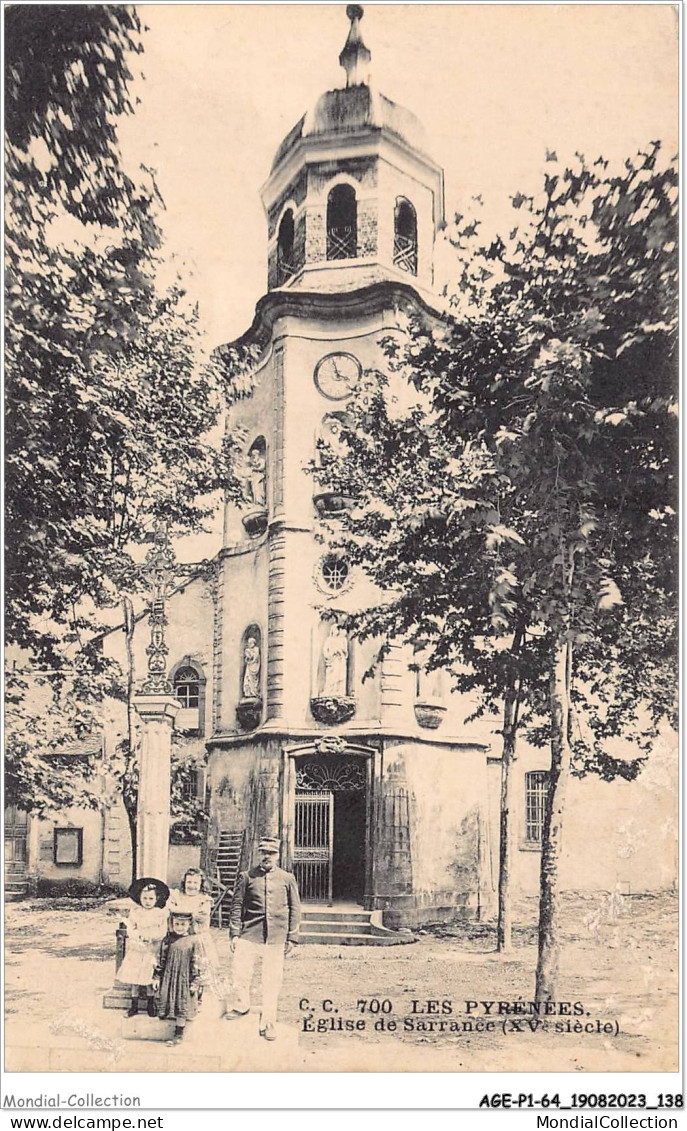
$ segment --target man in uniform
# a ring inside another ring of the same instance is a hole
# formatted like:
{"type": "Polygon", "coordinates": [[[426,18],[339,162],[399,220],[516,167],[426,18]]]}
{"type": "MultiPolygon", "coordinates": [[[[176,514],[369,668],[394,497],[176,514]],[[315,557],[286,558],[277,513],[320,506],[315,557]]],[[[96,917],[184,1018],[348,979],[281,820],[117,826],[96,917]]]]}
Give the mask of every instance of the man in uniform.
{"type": "Polygon", "coordinates": [[[271,1041],[276,1039],[276,1015],[283,974],[284,958],[298,942],[301,908],[297,884],[294,875],[277,867],[280,845],[276,838],[263,838],[258,844],[259,864],[248,871],[241,872],[233,896],[230,915],[230,935],[233,958],[233,1006],[225,1015],[229,1021],[245,1015],[250,1011],[250,987],[255,960],[262,957],[262,1009],[260,1023],[260,1035],[271,1041]]]}

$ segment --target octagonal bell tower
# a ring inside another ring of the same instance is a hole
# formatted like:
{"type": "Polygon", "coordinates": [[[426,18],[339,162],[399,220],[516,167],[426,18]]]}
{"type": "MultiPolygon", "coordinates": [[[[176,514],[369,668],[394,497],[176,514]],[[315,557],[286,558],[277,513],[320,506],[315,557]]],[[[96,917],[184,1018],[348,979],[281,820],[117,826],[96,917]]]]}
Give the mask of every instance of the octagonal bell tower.
{"type": "Polygon", "coordinates": [[[484,747],[461,736],[461,722],[444,701],[436,680],[423,680],[414,657],[395,645],[368,679],[380,642],[348,640],[336,617],[379,598],[364,577],[322,543],[320,518],[336,522],[337,499],[305,472],[318,453],[318,438],[334,444],[345,422],[346,402],[361,371],[382,368],[381,338],[399,331],[399,309],[436,319],[438,300],[432,291],[434,241],[443,219],[443,172],[428,154],[424,131],[414,115],[377,92],[370,77],[371,55],[361,36],[362,8],[350,5],[348,37],[340,55],[346,85],[324,93],[281,142],[262,193],[268,224],[268,290],[258,303],[252,326],[234,346],[252,345],[258,354],[252,394],[232,407],[233,422],[245,435],[246,503],[226,506],[224,547],[219,557],[215,619],[213,735],[210,744],[210,822],[208,860],[221,848],[222,837],[246,831],[247,857],[259,837],[267,833],[281,838],[283,865],[295,868],[306,901],[354,902],[369,910],[384,909],[392,926],[432,917],[440,907],[468,906],[475,897],[477,871],[461,862],[478,857],[474,813],[483,797],[484,747]],[[460,762],[459,794],[448,786],[460,762]]]}
{"type": "Polygon", "coordinates": [[[371,54],[362,39],[360,25],[364,9],[351,4],[346,11],[351,22],[348,37],[339,58],[346,75],[345,87],[325,92],[289,133],[279,147],[262,194],[268,220],[268,288],[343,290],[386,279],[414,279],[418,288],[431,288],[433,279],[433,251],[436,232],[443,221],[443,173],[428,154],[425,132],[415,115],[377,92],[371,77],[371,54]]]}

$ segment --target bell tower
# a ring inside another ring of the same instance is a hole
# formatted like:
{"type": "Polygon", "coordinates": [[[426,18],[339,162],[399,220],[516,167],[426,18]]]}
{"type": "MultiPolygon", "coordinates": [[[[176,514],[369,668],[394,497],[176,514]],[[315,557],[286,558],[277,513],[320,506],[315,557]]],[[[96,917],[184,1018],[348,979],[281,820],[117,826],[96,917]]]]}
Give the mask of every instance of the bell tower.
{"type": "Polygon", "coordinates": [[[378,92],[371,76],[371,54],[361,38],[362,7],[348,5],[350,31],[338,59],[345,73],[345,86],[325,92],[288,134],[278,149],[262,197],[268,220],[268,288],[344,290],[385,279],[412,279],[418,287],[431,289],[433,278],[433,251],[436,232],[443,220],[443,173],[428,153],[424,129],[416,117],[378,92]]]}
{"type": "MultiPolygon", "coordinates": [[[[463,774],[464,804],[449,816],[449,837],[443,846],[432,821],[418,822],[412,775],[424,791],[427,757],[435,758],[439,782],[450,774],[458,750],[465,770],[473,759],[484,768],[483,748],[442,733],[448,718],[439,687],[422,684],[414,657],[395,645],[370,678],[363,678],[374,662],[380,642],[350,640],[338,622],[343,614],[380,598],[365,577],[322,541],[320,519],[332,521],[349,502],[315,481],[306,469],[317,458],[319,438],[337,445],[346,424],[346,403],[362,371],[382,368],[381,337],[399,331],[399,309],[436,319],[438,298],[432,292],[434,241],[443,219],[443,173],[428,153],[424,130],[415,116],[378,92],[371,76],[371,53],[361,37],[362,7],[348,5],[349,32],[339,57],[346,84],[324,93],[281,142],[262,193],[268,228],[268,281],[249,330],[227,349],[251,345],[257,354],[251,395],[232,407],[232,420],[245,434],[245,499],[241,506],[226,503],[224,547],[218,560],[216,584],[213,735],[210,742],[211,848],[225,835],[245,830],[249,847],[265,834],[281,837],[283,865],[295,868],[305,900],[354,901],[368,909],[414,907],[419,898],[426,911],[472,897],[466,889],[447,895],[448,873],[470,793],[478,788],[479,774],[463,774]]],[[[441,804],[433,795],[424,812],[437,812],[441,804]]]]}

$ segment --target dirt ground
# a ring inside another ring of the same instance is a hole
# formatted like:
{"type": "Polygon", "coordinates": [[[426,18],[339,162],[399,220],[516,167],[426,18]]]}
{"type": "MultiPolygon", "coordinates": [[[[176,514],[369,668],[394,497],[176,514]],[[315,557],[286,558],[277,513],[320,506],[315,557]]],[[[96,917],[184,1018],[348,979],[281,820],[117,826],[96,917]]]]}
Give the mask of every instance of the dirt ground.
{"type": "MultiPolygon", "coordinates": [[[[507,958],[494,953],[494,925],[456,924],[420,932],[416,944],[396,947],[302,946],[286,962],[279,1016],[288,1039],[279,1044],[283,1061],[265,1067],[361,1071],[378,1070],[563,1071],[674,1071],[677,1067],[677,899],[672,894],[625,896],[599,893],[566,897],[558,1014],[540,1019],[497,1004],[531,1001],[536,959],[536,904],[528,900],[516,908],[515,947],[507,958]]],[[[81,1045],[93,1056],[115,1043],[127,1024],[120,1014],[101,1009],[102,995],[112,986],[114,970],[114,930],[122,915],[122,901],[33,900],[6,906],[5,963],[6,1047],[24,1047],[28,1030],[34,1035],[30,1066],[20,1057],[14,1068],[48,1068],[47,1046],[67,1040],[75,1057],[81,1045]]],[[[212,1027],[201,1016],[194,1025],[197,1056],[176,1069],[201,1070],[202,1062],[233,1027],[220,1020],[217,1002],[212,1027]]],[[[150,1064],[144,1059],[154,1045],[128,1041],[129,1068],[171,1070],[169,1062],[150,1064]],[[130,1061],[135,1045],[141,1064],[130,1061]]],[[[228,976],[230,967],[227,932],[214,932],[220,957],[228,976]]],[[[203,1065],[208,1070],[229,1070],[224,1060],[203,1065]]],[[[213,1015],[210,1002],[202,1012],[213,1015]]]]}

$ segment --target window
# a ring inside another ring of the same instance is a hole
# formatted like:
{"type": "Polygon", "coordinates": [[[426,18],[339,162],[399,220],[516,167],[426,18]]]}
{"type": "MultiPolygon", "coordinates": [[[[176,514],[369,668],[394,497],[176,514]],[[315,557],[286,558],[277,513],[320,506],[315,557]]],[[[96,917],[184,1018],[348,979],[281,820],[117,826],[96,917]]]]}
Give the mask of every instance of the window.
{"type": "Polygon", "coordinates": [[[183,801],[188,802],[192,802],[196,801],[203,796],[202,770],[192,770],[183,780],[181,786],[181,796],[183,801]]]}
{"type": "Polygon", "coordinates": [[[174,677],[174,693],[184,709],[199,709],[200,689],[198,673],[191,667],[183,667],[177,671],[174,677]]]}
{"type": "Polygon", "coordinates": [[[415,275],[417,274],[418,251],[417,236],[417,219],[415,210],[408,200],[400,197],[396,203],[394,218],[394,264],[401,269],[415,275]]]}
{"type": "Polygon", "coordinates": [[[342,589],[349,575],[349,567],[345,559],[338,555],[334,554],[329,554],[322,560],[321,567],[321,576],[324,586],[331,591],[335,592],[342,589]]]}
{"type": "Polygon", "coordinates": [[[294,259],[294,220],[293,211],[289,208],[282,218],[279,228],[277,247],[277,285],[279,286],[286,282],[295,272],[294,259]]]}
{"type": "Polygon", "coordinates": [[[334,187],[329,194],[327,205],[327,260],[355,258],[357,254],[357,207],[355,191],[350,185],[341,184],[334,187]]]}
{"type": "Polygon", "coordinates": [[[53,855],[55,866],[80,866],[83,861],[83,828],[55,828],[53,834],[53,855]]]}
{"type": "Polygon", "coordinates": [[[532,771],[525,774],[525,841],[532,844],[541,844],[543,835],[544,821],[549,785],[549,771],[532,771]]]}

